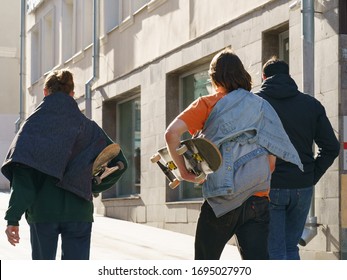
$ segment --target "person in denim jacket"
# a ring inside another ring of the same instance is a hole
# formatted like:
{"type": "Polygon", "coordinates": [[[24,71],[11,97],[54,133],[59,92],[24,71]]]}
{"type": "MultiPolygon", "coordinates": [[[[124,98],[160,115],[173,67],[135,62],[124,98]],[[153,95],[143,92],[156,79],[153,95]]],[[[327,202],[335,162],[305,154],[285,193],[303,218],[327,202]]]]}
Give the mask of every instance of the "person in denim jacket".
{"type": "Polygon", "coordinates": [[[300,159],[295,149],[291,143],[275,111],[266,101],[251,93],[251,77],[236,54],[229,47],[214,56],[210,64],[209,74],[216,93],[211,95],[201,97],[195,101],[171,122],[166,131],[165,136],[168,149],[184,180],[197,183],[203,183],[203,195],[204,199],[197,225],[195,241],[195,259],[219,259],[226,243],[236,234],[238,248],[243,259],[268,259],[267,241],[268,237],[269,214],[268,210],[271,173],[274,169],[276,157],[289,161],[302,168],[300,159]],[[223,159],[222,166],[214,174],[209,174],[205,182],[198,182],[194,175],[185,168],[184,161],[176,152],[181,136],[187,131],[198,137],[205,137],[215,143],[220,149],[223,159]]]}

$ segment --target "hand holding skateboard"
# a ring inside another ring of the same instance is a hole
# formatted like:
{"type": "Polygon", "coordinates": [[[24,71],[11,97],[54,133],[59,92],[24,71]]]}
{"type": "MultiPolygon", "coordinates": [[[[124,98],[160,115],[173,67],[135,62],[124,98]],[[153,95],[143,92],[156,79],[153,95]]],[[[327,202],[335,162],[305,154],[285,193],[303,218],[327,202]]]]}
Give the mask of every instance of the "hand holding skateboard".
{"type": "MultiPolygon", "coordinates": [[[[215,172],[220,166],[222,161],[222,157],[218,148],[210,141],[204,138],[193,138],[191,139],[181,141],[181,145],[177,150],[178,154],[183,156],[187,170],[195,174],[197,181],[202,181],[206,178],[207,174],[215,172]]],[[[173,189],[177,187],[183,179],[177,167],[171,157],[166,146],[160,149],[159,149],[157,153],[151,157],[151,161],[157,164],[164,173],[169,181],[170,181],[169,186],[173,189]]]]}

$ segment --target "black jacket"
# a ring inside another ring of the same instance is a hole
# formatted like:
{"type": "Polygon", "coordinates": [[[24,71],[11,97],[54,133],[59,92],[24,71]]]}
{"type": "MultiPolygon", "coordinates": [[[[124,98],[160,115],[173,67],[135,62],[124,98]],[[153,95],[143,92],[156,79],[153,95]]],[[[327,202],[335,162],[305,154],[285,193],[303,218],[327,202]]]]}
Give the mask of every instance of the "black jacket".
{"type": "Polygon", "coordinates": [[[270,103],[277,113],[289,137],[297,151],[304,166],[304,172],[301,172],[298,167],[292,164],[277,158],[275,171],[272,175],[271,188],[302,188],[311,186],[317,183],[322,176],[331,165],[339,154],[340,146],[324,108],[318,100],[308,94],[304,94],[298,90],[296,83],[289,75],[279,74],[268,78],[263,83],[260,90],[256,93],[270,103]],[[318,156],[314,157],[314,142],[318,146],[317,155],[318,156]]]}

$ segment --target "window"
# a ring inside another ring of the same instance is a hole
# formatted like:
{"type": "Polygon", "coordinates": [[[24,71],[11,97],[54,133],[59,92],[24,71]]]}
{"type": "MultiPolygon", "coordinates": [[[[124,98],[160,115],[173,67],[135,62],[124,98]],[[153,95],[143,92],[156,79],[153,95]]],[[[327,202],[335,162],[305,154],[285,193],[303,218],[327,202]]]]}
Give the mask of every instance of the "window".
{"type": "Polygon", "coordinates": [[[151,0],[130,0],[132,1],[126,0],[104,0],[104,27],[105,33],[107,33],[124,21],[132,17],[135,12],[136,12],[148,3],[151,0]]]}
{"type": "Polygon", "coordinates": [[[55,54],[54,33],[55,35],[54,28],[54,12],[52,11],[46,15],[43,20],[44,24],[43,25],[43,41],[42,39],[43,44],[42,48],[43,62],[43,73],[45,73],[49,71],[53,68],[54,68],[55,62],[55,54]]]}
{"type": "Polygon", "coordinates": [[[289,64],[289,31],[286,31],[279,34],[279,59],[283,60],[289,64]]]}
{"type": "Polygon", "coordinates": [[[109,124],[106,123],[104,127],[111,138],[115,132],[116,136],[116,140],[120,145],[125,156],[128,162],[128,168],[116,185],[117,186],[103,193],[103,198],[126,197],[140,193],[141,175],[141,168],[140,164],[141,160],[140,156],[141,152],[141,100],[138,94],[129,99],[118,101],[112,101],[105,105],[105,111],[108,117],[113,119],[109,124]],[[115,110],[117,114],[113,114],[115,110]],[[116,121],[113,121],[115,116],[116,121]]]}
{"type": "Polygon", "coordinates": [[[110,31],[114,28],[119,25],[120,19],[119,21],[120,16],[119,7],[120,0],[104,0],[104,18],[105,20],[104,25],[105,33],[106,33],[110,31]]]}
{"type": "Polygon", "coordinates": [[[35,83],[41,76],[41,60],[40,56],[41,52],[41,46],[40,41],[41,43],[40,32],[40,25],[39,23],[35,25],[31,31],[31,41],[30,39],[31,45],[31,83],[35,83]]]}
{"type": "Polygon", "coordinates": [[[132,15],[131,10],[131,1],[127,0],[122,0],[120,1],[120,5],[119,9],[121,12],[121,21],[123,21],[132,15]]]}
{"type": "Polygon", "coordinates": [[[93,21],[93,0],[77,1],[79,0],[63,0],[63,7],[62,11],[63,15],[63,22],[62,20],[63,28],[63,60],[67,60],[77,53],[81,52],[85,48],[92,43],[93,21]]]}
{"type": "MultiPolygon", "coordinates": [[[[93,37],[93,12],[93,0],[87,0],[83,1],[83,19],[82,17],[83,23],[81,33],[83,33],[82,45],[82,49],[88,46],[92,43],[93,37]]],[[[78,51],[80,50],[75,50],[78,51]]]]}
{"type": "Polygon", "coordinates": [[[63,42],[62,46],[63,50],[63,60],[67,60],[72,57],[73,53],[73,47],[74,39],[73,34],[74,24],[73,20],[74,10],[73,0],[64,0],[63,5],[63,18],[62,22],[63,26],[62,28],[63,42]]]}
{"type": "MultiPolygon", "coordinates": [[[[72,18],[73,23],[72,27],[73,29],[72,34],[72,43],[73,41],[72,48],[72,56],[82,50],[83,44],[82,46],[83,40],[83,27],[84,29],[83,22],[84,24],[83,19],[84,14],[83,9],[84,2],[80,1],[76,1],[74,2],[73,15],[73,20],[72,18]]],[[[92,16],[89,20],[91,23],[93,20],[92,16]]]]}
{"type": "MultiPolygon", "coordinates": [[[[211,84],[209,80],[208,69],[207,67],[203,67],[192,72],[186,74],[180,77],[180,111],[182,111],[191,103],[196,99],[207,94],[211,93],[211,84]]],[[[191,182],[182,181],[180,185],[179,192],[179,200],[193,199],[202,197],[202,189],[201,185],[190,183],[191,182]]],[[[181,139],[186,139],[191,137],[190,133],[186,133],[181,139]]]]}
{"type": "MultiPolygon", "coordinates": [[[[193,62],[191,65],[186,65],[181,68],[166,74],[166,99],[165,97],[166,105],[166,127],[171,123],[173,119],[195,100],[201,96],[207,95],[212,93],[212,87],[208,73],[209,65],[211,60],[216,53],[211,54],[202,58],[198,61],[193,62]]],[[[202,188],[201,186],[186,182],[181,182],[179,187],[174,189],[170,189],[168,180],[166,180],[167,185],[166,198],[165,198],[167,202],[186,201],[198,200],[199,202],[202,198],[202,188]]],[[[182,136],[182,140],[191,136],[188,132],[182,136]]]]}
{"type": "Polygon", "coordinates": [[[263,33],[262,48],[262,62],[264,63],[273,56],[277,56],[279,59],[283,60],[289,64],[289,27],[288,22],[284,24],[279,26],[272,29],[268,30],[263,33]]]}

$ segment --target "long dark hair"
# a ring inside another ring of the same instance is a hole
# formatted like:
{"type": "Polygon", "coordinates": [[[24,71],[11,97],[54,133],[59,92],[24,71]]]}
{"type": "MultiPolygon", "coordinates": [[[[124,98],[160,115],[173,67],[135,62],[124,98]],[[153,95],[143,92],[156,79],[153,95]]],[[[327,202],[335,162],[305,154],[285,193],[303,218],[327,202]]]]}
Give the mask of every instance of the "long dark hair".
{"type": "Polygon", "coordinates": [[[212,60],[210,64],[209,74],[212,81],[215,85],[224,87],[229,93],[235,89],[242,88],[250,91],[252,86],[252,80],[250,75],[245,69],[241,61],[237,55],[229,48],[227,48],[217,54],[212,60]]]}

